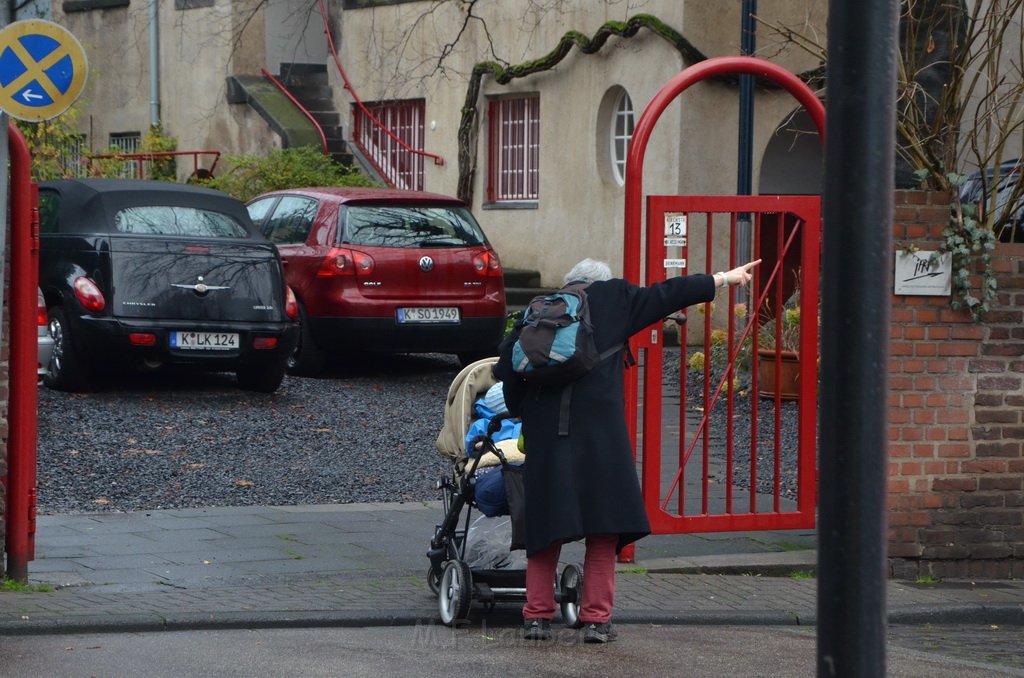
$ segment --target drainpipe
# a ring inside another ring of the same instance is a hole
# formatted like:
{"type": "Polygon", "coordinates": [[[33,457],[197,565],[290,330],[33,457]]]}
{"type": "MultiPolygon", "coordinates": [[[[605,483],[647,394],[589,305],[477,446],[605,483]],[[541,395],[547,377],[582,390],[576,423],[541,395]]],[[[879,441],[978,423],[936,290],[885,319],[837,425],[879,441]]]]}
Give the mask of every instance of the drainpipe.
{"type": "Polygon", "coordinates": [[[160,124],[159,70],[159,13],[158,0],[150,0],[149,7],[149,64],[150,86],[150,126],[156,126],[160,124]]]}

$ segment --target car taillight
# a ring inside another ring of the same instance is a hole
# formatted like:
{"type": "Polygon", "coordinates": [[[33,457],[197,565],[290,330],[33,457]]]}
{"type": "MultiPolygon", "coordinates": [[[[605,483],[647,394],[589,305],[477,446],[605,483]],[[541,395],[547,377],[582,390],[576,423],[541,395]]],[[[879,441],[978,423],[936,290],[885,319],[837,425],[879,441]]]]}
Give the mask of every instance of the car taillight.
{"type": "Polygon", "coordinates": [[[41,300],[37,306],[37,326],[42,327],[48,326],[48,318],[47,309],[44,303],[41,300]]]}
{"type": "Polygon", "coordinates": [[[285,312],[287,317],[294,320],[298,317],[299,313],[297,300],[292,289],[286,285],[285,290],[286,299],[285,300],[285,312]]]}
{"type": "Polygon", "coordinates": [[[253,341],[253,348],[259,350],[274,349],[278,344],[278,339],[275,337],[256,337],[253,341]]]}
{"type": "Polygon", "coordinates": [[[501,277],[503,273],[500,260],[495,252],[488,250],[474,257],[474,267],[477,273],[482,276],[501,277]]]}
{"type": "Polygon", "coordinates": [[[362,252],[341,248],[333,248],[324,260],[317,274],[319,276],[366,276],[372,273],[374,265],[373,258],[362,252]]]}
{"type": "Polygon", "coordinates": [[[102,293],[96,284],[88,278],[80,277],[74,280],[73,286],[75,294],[79,302],[86,310],[96,312],[101,311],[105,308],[106,302],[102,293]]]}

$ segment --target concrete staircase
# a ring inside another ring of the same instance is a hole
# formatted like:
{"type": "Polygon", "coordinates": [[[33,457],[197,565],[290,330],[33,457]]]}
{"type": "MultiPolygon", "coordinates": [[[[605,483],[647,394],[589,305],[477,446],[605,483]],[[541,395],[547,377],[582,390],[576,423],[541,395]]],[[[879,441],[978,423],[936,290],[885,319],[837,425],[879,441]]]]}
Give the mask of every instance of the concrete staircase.
{"type": "Polygon", "coordinates": [[[541,287],[541,280],[539,272],[533,270],[504,268],[504,277],[507,312],[521,312],[533,297],[541,294],[554,291],[555,290],[541,287]]]}
{"type": "Polygon", "coordinates": [[[290,93],[307,109],[323,130],[327,142],[328,152],[335,161],[346,166],[352,166],[354,157],[345,139],[345,131],[341,115],[334,107],[333,92],[329,84],[326,65],[322,64],[282,63],[278,78],[287,88],[290,93]]]}

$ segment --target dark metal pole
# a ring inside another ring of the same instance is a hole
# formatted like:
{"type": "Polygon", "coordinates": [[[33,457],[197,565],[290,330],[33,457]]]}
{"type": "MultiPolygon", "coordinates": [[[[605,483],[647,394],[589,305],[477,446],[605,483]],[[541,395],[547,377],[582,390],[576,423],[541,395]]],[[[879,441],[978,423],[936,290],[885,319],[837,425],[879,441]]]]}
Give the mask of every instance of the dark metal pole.
{"type": "MultiPolygon", "coordinates": [[[[737,195],[750,195],[752,188],[752,135],[754,111],[753,105],[754,77],[749,75],[740,75],[739,80],[739,124],[737,191],[737,195]]],[[[754,54],[756,42],[756,25],[754,19],[757,9],[756,0],[743,0],[741,12],[741,55],[750,57],[754,54]]]]}
{"type": "Polygon", "coordinates": [[[820,428],[820,482],[817,676],[849,676],[874,677],[886,675],[886,507],[889,302],[891,291],[897,37],[899,3],[892,0],[830,0],[828,21],[827,116],[829,129],[825,152],[825,187],[823,213],[821,419],[820,428]]]}
{"type": "MultiPolygon", "coordinates": [[[[737,172],[737,195],[750,195],[752,190],[753,121],[754,117],[754,77],[749,75],[741,75],[739,79],[739,108],[737,172]]],[[[756,24],[754,20],[757,10],[757,0],[743,0],[741,7],[741,55],[746,56],[753,56],[756,45],[756,24]]],[[[736,251],[736,262],[745,262],[751,259],[752,246],[751,221],[749,213],[740,213],[737,218],[736,251]]],[[[739,301],[745,301],[746,291],[741,287],[739,301]]]]}

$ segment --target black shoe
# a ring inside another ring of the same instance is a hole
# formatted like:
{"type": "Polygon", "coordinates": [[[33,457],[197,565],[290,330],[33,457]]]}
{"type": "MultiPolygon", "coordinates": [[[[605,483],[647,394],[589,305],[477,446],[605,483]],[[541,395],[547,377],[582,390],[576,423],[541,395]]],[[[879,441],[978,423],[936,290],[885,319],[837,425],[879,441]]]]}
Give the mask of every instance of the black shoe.
{"type": "Polygon", "coordinates": [[[552,636],[550,625],[550,621],[546,619],[526,619],[524,622],[524,638],[527,640],[550,640],[552,636]]]}
{"type": "Polygon", "coordinates": [[[606,643],[617,639],[617,633],[613,628],[610,622],[600,624],[592,623],[587,624],[584,631],[584,643],[606,643]]]}

